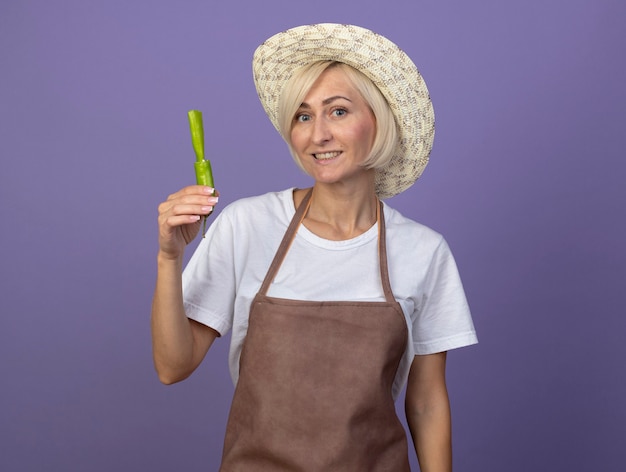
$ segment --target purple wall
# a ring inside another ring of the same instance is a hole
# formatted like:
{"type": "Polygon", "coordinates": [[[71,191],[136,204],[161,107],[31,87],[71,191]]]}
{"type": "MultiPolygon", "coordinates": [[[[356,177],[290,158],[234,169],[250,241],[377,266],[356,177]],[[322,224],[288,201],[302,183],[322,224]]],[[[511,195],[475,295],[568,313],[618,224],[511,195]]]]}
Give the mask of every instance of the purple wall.
{"type": "Polygon", "coordinates": [[[213,2],[209,1],[3,1],[0,7],[0,258],[2,281],[0,288],[0,471],[201,471],[216,470],[232,387],[226,371],[226,341],[219,342],[196,375],[173,387],[160,386],[151,363],[149,312],[155,274],[156,205],[170,192],[193,181],[193,158],[186,119],[188,108],[204,110],[207,143],[223,205],[240,197],[309,183],[295,167],[257,100],[249,65],[254,48],[269,35],[295,25],[325,21],[353,23],[372,28],[400,44],[418,64],[430,87],[439,125],[431,163],[417,186],[388,202],[409,216],[445,233],[458,260],[479,333],[480,345],[450,353],[448,378],[453,407],[456,470],[472,472],[583,471],[622,471],[626,460],[625,294],[626,290],[625,132],[626,118],[626,8],[621,0],[442,1],[388,0],[383,2],[322,0],[305,3],[276,0],[213,2]]]}

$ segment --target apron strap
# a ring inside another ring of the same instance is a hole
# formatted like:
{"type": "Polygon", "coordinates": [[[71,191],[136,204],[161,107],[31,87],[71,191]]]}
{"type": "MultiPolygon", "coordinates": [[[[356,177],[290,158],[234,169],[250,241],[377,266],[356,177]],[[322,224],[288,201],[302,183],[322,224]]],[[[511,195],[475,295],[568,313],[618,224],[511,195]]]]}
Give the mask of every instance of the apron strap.
{"type": "MultiPolygon", "coordinates": [[[[311,202],[312,188],[307,193],[298,207],[289,225],[278,249],[262,283],[259,294],[265,296],[279,269],[294,239],[298,229],[309,209],[311,202]]],[[[383,291],[387,302],[395,302],[389,279],[389,275],[387,263],[386,238],[383,204],[380,200],[377,206],[378,240],[378,248],[380,273],[383,291]]]]}
{"type": "Polygon", "coordinates": [[[266,295],[270,285],[274,279],[277,272],[294,238],[298,228],[305,216],[311,203],[312,187],[307,193],[298,207],[290,223],[278,249],[270,266],[258,294],[266,295]]]}
{"type": "Polygon", "coordinates": [[[386,244],[386,232],[385,223],[383,202],[379,200],[377,208],[377,220],[379,232],[378,237],[378,243],[379,261],[381,280],[386,302],[394,302],[396,301],[393,295],[389,278],[386,244]]]}

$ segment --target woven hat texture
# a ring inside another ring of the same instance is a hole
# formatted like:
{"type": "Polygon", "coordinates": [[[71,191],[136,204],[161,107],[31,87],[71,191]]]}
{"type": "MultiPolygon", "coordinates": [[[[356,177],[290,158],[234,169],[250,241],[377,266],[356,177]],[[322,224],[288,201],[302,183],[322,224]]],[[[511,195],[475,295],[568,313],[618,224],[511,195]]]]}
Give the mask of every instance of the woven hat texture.
{"type": "Polygon", "coordinates": [[[389,198],[407,189],[418,179],[427,164],[434,138],[434,112],[425,82],[411,59],[394,43],[382,36],[367,29],[353,25],[331,24],[317,24],[296,27],[272,36],[256,49],[253,59],[253,72],[256,89],[262,104],[273,125],[280,131],[278,120],[278,108],[282,90],[296,69],[312,62],[323,60],[343,62],[364,73],[379,89],[388,102],[398,126],[399,138],[394,155],[387,166],[376,171],[376,192],[379,198],[389,198]]]}

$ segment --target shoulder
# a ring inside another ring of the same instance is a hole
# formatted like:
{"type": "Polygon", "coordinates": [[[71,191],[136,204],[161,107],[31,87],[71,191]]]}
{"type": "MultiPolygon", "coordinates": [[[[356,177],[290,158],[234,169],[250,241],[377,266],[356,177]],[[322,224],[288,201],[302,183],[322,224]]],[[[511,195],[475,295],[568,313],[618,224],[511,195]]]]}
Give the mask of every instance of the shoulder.
{"type": "Polygon", "coordinates": [[[392,208],[385,203],[384,208],[386,231],[390,243],[397,247],[406,249],[417,248],[422,252],[432,253],[442,246],[446,245],[444,238],[440,233],[425,225],[411,219],[403,215],[398,211],[392,208]]]}
{"type": "Polygon", "coordinates": [[[279,219],[290,218],[295,210],[293,202],[293,189],[287,189],[282,191],[270,192],[261,195],[241,198],[227,205],[221,212],[220,217],[237,223],[246,222],[252,222],[260,220],[267,221],[268,216],[279,219]]]}
{"type": "MultiPolygon", "coordinates": [[[[240,258],[251,254],[255,254],[264,257],[267,248],[275,251],[278,241],[288,226],[294,211],[292,195],[293,189],[272,192],[257,196],[245,197],[227,204],[216,217],[199,245],[200,251],[211,252],[213,258],[223,257],[227,259],[233,255],[240,258]],[[220,257],[213,254],[219,253],[220,257]]],[[[222,261],[223,266],[227,266],[227,261],[222,261]]]]}

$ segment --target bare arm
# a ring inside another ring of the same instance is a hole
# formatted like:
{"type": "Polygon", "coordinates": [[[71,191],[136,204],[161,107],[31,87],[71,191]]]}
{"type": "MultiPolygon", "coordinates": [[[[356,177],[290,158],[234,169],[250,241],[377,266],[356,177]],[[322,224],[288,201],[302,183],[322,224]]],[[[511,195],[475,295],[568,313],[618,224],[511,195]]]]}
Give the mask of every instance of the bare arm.
{"type": "Polygon", "coordinates": [[[187,378],[197,367],[203,359],[218,333],[210,328],[187,318],[183,307],[182,284],[182,267],[184,250],[186,246],[198,233],[200,226],[200,215],[208,215],[217,202],[217,198],[211,196],[211,189],[199,186],[190,186],[172,195],[159,206],[159,252],[157,258],[157,280],[153,300],[151,320],[153,355],[155,367],[161,382],[171,384],[187,378]]]}
{"type": "Polygon", "coordinates": [[[405,406],[407,419],[422,472],[452,472],[451,419],[449,400],[445,380],[446,352],[431,355],[415,356],[410,370],[406,394],[405,406]]]}

